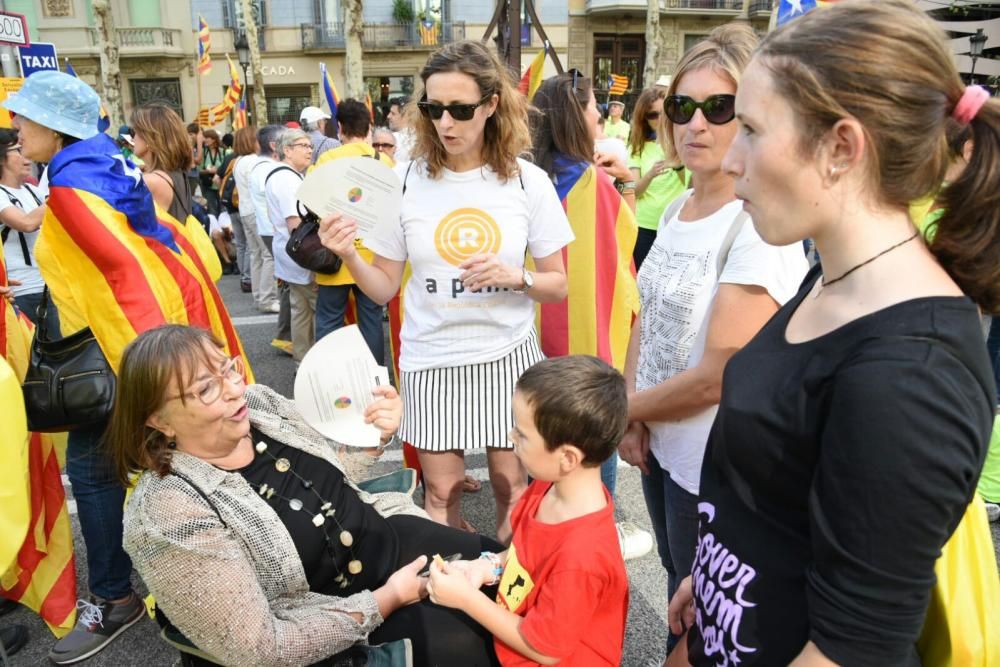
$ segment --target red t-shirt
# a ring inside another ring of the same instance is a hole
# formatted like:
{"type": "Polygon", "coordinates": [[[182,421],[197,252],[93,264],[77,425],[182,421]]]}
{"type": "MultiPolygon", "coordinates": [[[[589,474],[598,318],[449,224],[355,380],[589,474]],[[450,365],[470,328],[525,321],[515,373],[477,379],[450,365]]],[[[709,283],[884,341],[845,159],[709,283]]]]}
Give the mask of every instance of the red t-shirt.
{"type": "MultiPolygon", "coordinates": [[[[607,504],[603,510],[557,524],[543,524],[535,518],[540,504],[552,483],[534,481],[512,512],[513,537],[497,597],[497,603],[523,617],[521,633],[530,645],[542,654],[562,659],[561,666],[620,665],[628,605],[628,581],[615,527],[613,501],[605,489],[607,504]]],[[[495,649],[500,662],[504,667],[538,665],[495,638],[495,649]]]]}

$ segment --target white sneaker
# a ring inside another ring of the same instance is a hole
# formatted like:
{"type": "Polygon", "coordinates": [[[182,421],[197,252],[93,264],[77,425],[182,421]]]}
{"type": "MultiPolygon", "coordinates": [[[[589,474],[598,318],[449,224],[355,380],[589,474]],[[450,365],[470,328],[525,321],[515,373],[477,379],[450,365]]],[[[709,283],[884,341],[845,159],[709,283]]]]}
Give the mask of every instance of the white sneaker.
{"type": "Polygon", "coordinates": [[[651,551],[654,542],[653,537],[650,533],[642,529],[633,523],[628,521],[624,521],[616,524],[617,533],[623,558],[625,561],[642,557],[651,551]]]}
{"type": "Polygon", "coordinates": [[[266,307],[265,312],[272,313],[276,313],[274,314],[280,313],[280,303],[277,301],[273,301],[270,305],[266,307]]]}
{"type": "Polygon", "coordinates": [[[986,502],[985,505],[989,522],[997,522],[1000,518],[1000,504],[988,502],[986,502]]]}

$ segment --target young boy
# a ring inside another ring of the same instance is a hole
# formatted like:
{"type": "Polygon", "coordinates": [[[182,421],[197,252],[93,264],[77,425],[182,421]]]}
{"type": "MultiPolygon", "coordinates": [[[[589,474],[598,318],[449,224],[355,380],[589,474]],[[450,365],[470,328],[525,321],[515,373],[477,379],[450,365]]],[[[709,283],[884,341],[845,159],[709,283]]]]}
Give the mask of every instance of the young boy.
{"type": "Polygon", "coordinates": [[[464,611],[493,634],[497,656],[502,665],[620,665],[628,604],[628,581],[615,529],[613,501],[600,480],[600,464],[613,454],[626,429],[627,401],[623,376],[602,361],[590,356],[569,356],[545,360],[528,369],[518,381],[513,398],[514,428],[510,435],[516,454],[534,480],[511,514],[513,536],[510,548],[501,554],[484,553],[479,560],[432,564],[428,591],[433,602],[464,611]],[[480,586],[500,584],[495,603],[479,591],[480,586]]]}

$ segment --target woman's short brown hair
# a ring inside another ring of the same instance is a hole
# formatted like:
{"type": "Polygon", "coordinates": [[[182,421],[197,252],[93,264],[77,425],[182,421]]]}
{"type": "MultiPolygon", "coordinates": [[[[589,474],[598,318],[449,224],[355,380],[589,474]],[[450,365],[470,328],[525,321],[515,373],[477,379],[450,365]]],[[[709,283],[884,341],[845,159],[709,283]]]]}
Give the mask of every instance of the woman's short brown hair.
{"type": "MultiPolygon", "coordinates": [[[[445,72],[460,72],[474,78],[482,96],[496,94],[499,98],[497,109],[486,121],[482,152],[484,161],[497,175],[501,181],[506,181],[518,173],[516,158],[530,149],[531,143],[527,120],[527,103],[524,95],[516,89],[509,70],[499,60],[496,55],[480,42],[468,40],[451,43],[430,55],[420,75],[425,87],[428,79],[435,74],[445,72]]],[[[425,159],[430,177],[436,178],[446,165],[448,155],[430,119],[419,112],[415,105],[408,105],[407,112],[416,136],[412,157],[425,159]]],[[[425,90],[420,97],[427,96],[425,90]]]]}
{"type": "MultiPolygon", "coordinates": [[[[729,79],[737,90],[743,73],[749,63],[760,41],[748,24],[731,23],[715,27],[705,39],[699,42],[686,52],[678,63],[665,96],[669,97],[676,94],[677,87],[684,75],[690,72],[706,68],[729,79]]],[[[673,124],[665,113],[661,113],[658,134],[658,140],[668,159],[674,160],[678,158],[673,142],[673,124]]]]}
{"type": "Polygon", "coordinates": [[[193,160],[190,141],[182,120],[171,108],[161,104],[150,104],[136,108],[131,115],[130,124],[134,132],[139,134],[149,149],[144,161],[150,170],[175,171],[185,171],[191,168],[193,160]]]}
{"type": "Polygon", "coordinates": [[[938,193],[953,157],[955,144],[969,137],[974,148],[967,166],[956,180],[945,187],[938,201],[946,211],[938,221],[929,248],[963,291],[987,311],[1000,312],[1000,207],[997,203],[1000,181],[1000,101],[990,98],[968,126],[972,136],[962,136],[952,115],[966,88],[956,69],[944,34],[925,13],[908,0],[884,0],[877,2],[843,2],[800,17],[766,37],[756,58],[771,71],[774,88],[797,115],[801,154],[811,157],[823,135],[841,119],[854,118],[863,126],[866,135],[869,193],[879,205],[905,211],[912,201],[938,193]]]}
{"type": "Polygon", "coordinates": [[[252,126],[248,126],[237,130],[234,136],[234,140],[233,149],[236,154],[241,156],[246,155],[255,154],[257,151],[256,128],[252,126]]]}
{"type": "Polygon", "coordinates": [[[115,403],[104,443],[112,459],[116,477],[121,484],[128,486],[132,475],[137,472],[152,471],[162,476],[169,473],[173,450],[163,433],[147,425],[149,418],[164,405],[172,380],[182,394],[180,401],[187,401],[183,393],[200,367],[215,364],[208,351],[214,348],[223,353],[224,347],[214,335],[202,328],[180,325],[164,325],[142,333],[125,348],[119,369],[115,403]]]}

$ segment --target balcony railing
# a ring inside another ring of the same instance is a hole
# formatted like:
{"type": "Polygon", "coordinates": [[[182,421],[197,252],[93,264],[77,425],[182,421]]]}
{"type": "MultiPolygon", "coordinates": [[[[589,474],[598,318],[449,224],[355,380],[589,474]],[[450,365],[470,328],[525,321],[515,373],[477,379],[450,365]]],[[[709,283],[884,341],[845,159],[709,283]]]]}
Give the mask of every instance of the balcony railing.
{"type": "Polygon", "coordinates": [[[741,11],[743,7],[743,0],[663,0],[661,7],[664,11],[677,10],[718,10],[730,12],[737,11],[741,11]]]}
{"type": "Polygon", "coordinates": [[[758,13],[771,13],[773,6],[772,0],[755,0],[751,3],[749,11],[751,15],[758,13]]]}
{"type": "MultiPolygon", "coordinates": [[[[177,29],[149,28],[141,28],[129,27],[129,28],[116,28],[119,46],[123,49],[149,49],[161,51],[181,50],[181,31],[177,29]]],[[[97,29],[89,29],[92,46],[99,46],[99,41],[97,29]]]]}
{"type": "MultiPolygon", "coordinates": [[[[443,44],[465,39],[465,22],[440,22],[428,28],[418,23],[367,23],[363,24],[362,48],[410,47],[415,48],[435,48],[443,44]]],[[[325,24],[301,24],[302,44],[304,49],[332,48],[337,49],[345,48],[345,32],[343,23],[327,23],[325,24]]]]}

